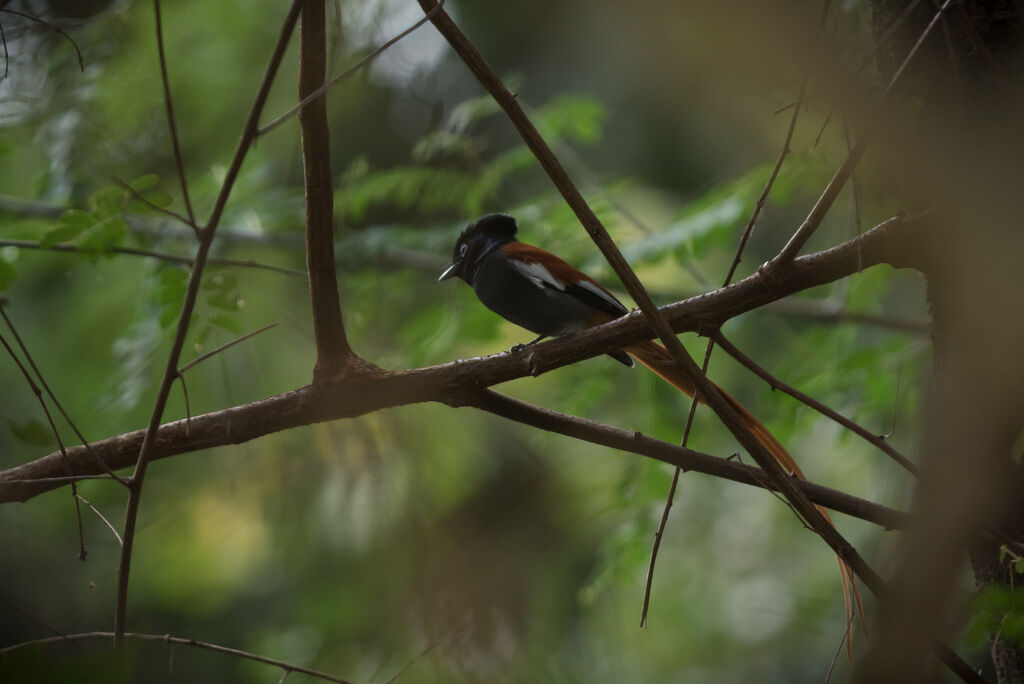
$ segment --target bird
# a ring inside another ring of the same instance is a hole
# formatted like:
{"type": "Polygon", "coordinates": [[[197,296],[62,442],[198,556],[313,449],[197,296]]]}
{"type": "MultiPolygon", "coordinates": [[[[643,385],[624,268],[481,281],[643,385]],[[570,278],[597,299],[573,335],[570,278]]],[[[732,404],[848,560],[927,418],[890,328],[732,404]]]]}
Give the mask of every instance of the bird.
{"type": "MultiPolygon", "coordinates": [[[[549,337],[559,337],[609,322],[628,313],[628,309],[604,287],[554,254],[516,239],[517,223],[512,216],[502,213],[487,214],[469,224],[456,240],[451,263],[437,281],[458,277],[466,282],[485,306],[507,320],[537,335],[530,345],[549,337]]],[[[634,358],[671,385],[691,397],[695,394],[695,386],[677,365],[665,347],[651,339],[606,352],[622,364],[632,367],[634,358]]],[[[790,474],[800,479],[806,479],[801,469],[785,448],[759,420],[738,401],[715,385],[724,398],[734,408],[757,439],[790,474]]],[[[851,593],[859,607],[861,602],[855,578],[849,566],[838,557],[848,618],[852,613],[851,593]]],[[[819,510],[831,521],[825,509],[819,506],[819,510]]]]}

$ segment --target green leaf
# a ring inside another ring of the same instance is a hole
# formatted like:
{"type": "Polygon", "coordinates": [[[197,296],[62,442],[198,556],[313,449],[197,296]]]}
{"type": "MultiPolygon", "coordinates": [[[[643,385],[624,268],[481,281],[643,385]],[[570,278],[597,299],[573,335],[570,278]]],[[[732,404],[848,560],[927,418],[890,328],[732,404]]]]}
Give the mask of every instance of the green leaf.
{"type": "Polygon", "coordinates": [[[90,204],[98,213],[106,215],[119,215],[123,212],[124,202],[126,194],[125,190],[118,186],[107,186],[93,193],[90,197],[90,204]]]}
{"type": "Polygon", "coordinates": [[[967,643],[979,646],[983,645],[991,635],[998,633],[1000,637],[1016,642],[1019,646],[1024,644],[1024,592],[1014,591],[1005,586],[989,585],[976,596],[974,602],[974,614],[965,634],[967,643]]]}
{"type": "Polygon", "coordinates": [[[102,253],[109,252],[111,248],[121,244],[127,231],[127,224],[121,216],[112,216],[102,220],[80,236],[76,241],[76,245],[85,252],[96,253],[102,253]]]}
{"type": "Polygon", "coordinates": [[[50,429],[41,422],[35,419],[28,419],[20,423],[12,421],[10,425],[12,432],[16,438],[25,443],[33,446],[44,447],[50,446],[54,442],[53,435],[50,429]]]}
{"type": "Polygon", "coordinates": [[[173,198],[169,193],[157,191],[158,192],[153,192],[142,195],[149,204],[162,208],[165,208],[169,206],[173,203],[173,198]]]}
{"type": "Polygon", "coordinates": [[[40,239],[40,247],[49,248],[57,244],[70,241],[76,238],[95,224],[97,220],[93,213],[72,209],[63,212],[60,217],[58,225],[45,232],[40,239]]]}
{"type": "Polygon", "coordinates": [[[501,108],[490,95],[486,95],[464,101],[456,105],[452,110],[446,123],[448,129],[456,134],[464,132],[471,123],[496,114],[501,108]]]}
{"type": "Polygon", "coordinates": [[[546,123],[556,135],[588,144],[593,144],[599,141],[602,135],[602,125],[607,116],[606,108],[594,98],[578,95],[563,95],[550,100],[541,111],[546,123]]]}
{"type": "Polygon", "coordinates": [[[412,152],[412,158],[418,162],[425,163],[439,157],[449,157],[471,159],[479,154],[479,146],[472,138],[446,131],[434,131],[423,136],[415,145],[412,152]]]}
{"type": "Polygon", "coordinates": [[[137,178],[128,184],[131,189],[138,193],[148,189],[154,186],[158,183],[159,177],[155,174],[146,174],[137,178]]]}

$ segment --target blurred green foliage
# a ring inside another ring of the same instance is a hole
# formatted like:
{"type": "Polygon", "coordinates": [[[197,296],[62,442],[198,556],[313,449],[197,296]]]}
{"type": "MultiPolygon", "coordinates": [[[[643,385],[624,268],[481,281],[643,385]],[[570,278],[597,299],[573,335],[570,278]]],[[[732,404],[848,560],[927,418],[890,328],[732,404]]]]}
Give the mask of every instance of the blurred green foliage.
{"type": "MultiPolygon", "coordinates": [[[[131,580],[130,630],[185,635],[325,670],[358,682],[385,682],[407,664],[402,682],[820,681],[846,629],[833,556],[778,500],[763,491],[685,474],[661,548],[648,630],[637,629],[649,549],[672,471],[661,464],[549,435],[469,410],[412,406],[157,462],[147,480],[131,580]]],[[[68,42],[35,26],[9,32],[11,75],[1,83],[0,239],[73,245],[79,253],[0,247],[0,284],[11,317],[47,380],[89,440],[140,428],[147,419],[186,287],[187,266],[114,252],[120,246],[190,257],[193,234],[111,180],[120,177],[154,206],[184,212],[167,131],[149,5],[114,3],[70,32],[87,57],[86,73],[78,73],[68,42]],[[29,212],[25,199],[54,210],[29,212]]],[[[435,283],[461,227],[481,213],[502,210],[518,216],[523,240],[554,249],[615,289],[614,277],[494,104],[427,27],[330,92],[340,288],[346,326],[357,353],[386,368],[407,368],[500,351],[529,337],[484,309],[464,285],[435,283]]],[[[613,16],[589,26],[610,53],[599,55],[556,14],[549,24],[515,14],[527,41],[503,39],[510,27],[478,3],[449,3],[450,9],[499,68],[515,72],[516,92],[643,279],[664,304],[719,285],[777,153],[785,121],[770,114],[797,91],[783,72],[760,89],[749,128],[715,141],[712,155],[700,140],[722,122],[712,108],[680,117],[660,74],[629,70],[638,41],[613,42],[613,16]]],[[[812,309],[767,309],[728,323],[726,334],[767,368],[913,453],[918,384],[929,360],[926,341],[902,330],[842,322],[828,313],[842,311],[923,320],[922,286],[914,276],[875,269],[801,295],[812,309]]],[[[280,3],[183,1],[163,7],[167,52],[190,192],[200,221],[212,205],[283,13],[280,3]]],[[[211,265],[204,279],[183,362],[275,320],[282,325],[202,363],[188,374],[192,415],[259,399],[309,382],[314,354],[306,282],[293,274],[211,265]]],[[[74,505],[66,488],[0,511],[2,645],[62,632],[111,629],[119,546],[101,519],[83,507],[88,560],[78,563],[74,505]]],[[[223,220],[213,256],[303,269],[303,189],[295,120],[260,139],[248,156],[223,220]]],[[[801,405],[773,393],[718,351],[709,372],[769,425],[815,480],[893,506],[903,504],[908,477],[879,454],[801,405]]],[[[104,643],[26,649],[0,664],[4,681],[278,682],[275,668],[196,650],[146,643],[113,658],[104,643]]],[[[599,358],[499,389],[546,406],[678,442],[689,402],[654,377],[599,358]]],[[[838,136],[813,147],[814,125],[802,126],[740,268],[739,278],[777,251],[844,152],[838,136]]],[[[0,363],[0,450],[5,468],[37,458],[54,446],[38,403],[13,363],[0,363]]],[[[336,72],[411,16],[392,4],[376,4],[370,21],[350,1],[331,5],[336,72]]],[[[698,412],[690,446],[727,457],[736,445],[706,411],[698,412]]],[[[82,482],[78,490],[118,527],[125,493],[107,482],[82,482]]],[[[839,517],[840,528],[872,559],[885,558],[886,538],[877,528],[839,517]]],[[[290,54],[268,105],[268,120],[295,101],[295,54],[290,54]]],[[[855,233],[849,201],[830,216],[814,244],[829,245],[855,233]]],[[[859,208],[865,219],[887,217],[893,199],[881,194],[859,208]]],[[[164,420],[185,416],[183,397],[174,392],[164,420]]],[[[702,356],[704,341],[686,335],[685,345],[702,356]]]]}

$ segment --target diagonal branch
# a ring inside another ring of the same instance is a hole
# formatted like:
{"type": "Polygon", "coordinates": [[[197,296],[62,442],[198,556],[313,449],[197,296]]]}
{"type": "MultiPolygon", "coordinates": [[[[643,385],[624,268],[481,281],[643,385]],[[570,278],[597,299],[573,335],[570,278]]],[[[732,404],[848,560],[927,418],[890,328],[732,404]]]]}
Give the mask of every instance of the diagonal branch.
{"type": "MultiPolygon", "coordinates": [[[[537,406],[488,390],[482,390],[466,399],[467,404],[517,422],[585,441],[658,460],[686,471],[694,471],[761,488],[778,491],[775,485],[767,481],[759,468],[703,453],[644,435],[638,432],[630,432],[537,406]]],[[[812,500],[836,511],[880,525],[886,529],[902,529],[908,522],[904,513],[801,479],[797,484],[812,500]]]]}
{"type": "MultiPolygon", "coordinates": [[[[472,371],[462,372],[457,382],[442,380],[443,373],[472,363],[458,363],[414,372],[356,371],[347,377],[345,383],[311,385],[253,403],[192,417],[190,430],[185,419],[163,425],[152,449],[152,460],[182,453],[242,442],[293,427],[357,416],[379,409],[428,401],[442,402],[452,406],[470,406],[557,433],[655,459],[679,467],[754,486],[765,487],[765,478],[759,469],[628,431],[531,405],[479,387],[472,371]]],[[[902,529],[908,524],[904,513],[803,480],[799,484],[814,501],[838,511],[892,529],[902,529]]],[[[65,484],[34,480],[44,472],[59,469],[58,454],[0,473],[0,501],[26,500],[38,493],[65,484]]],[[[146,432],[142,429],[92,444],[114,468],[131,466],[146,432]]],[[[86,475],[96,468],[82,456],[81,446],[67,449],[72,473],[86,475]]]]}
{"type": "Polygon", "coordinates": [[[621,252],[579,191],[558,159],[532,123],[513,94],[508,89],[473,44],[435,0],[417,0],[426,14],[433,14],[432,22],[500,106],[559,192],[598,247],[671,355],[681,368],[687,368],[688,355],[621,252]]]}
{"type": "MultiPolygon", "coordinates": [[[[431,20],[501,107],[608,261],[681,371],[695,388],[695,392],[709,405],[723,423],[763,469],[770,480],[804,520],[862,580],[877,596],[886,592],[884,581],[811,502],[780,464],[756,437],[736,409],[704,375],[673,332],[663,313],[659,311],[611,238],[514,98],[474,46],[443,10],[431,20]]],[[[967,681],[978,678],[958,656],[941,645],[938,655],[951,669],[967,681]]],[[[777,259],[779,263],[789,264],[803,243],[787,246],[777,259]]],[[[862,139],[844,166],[851,172],[859,156],[856,151],[867,143],[862,139]]],[[[802,225],[790,243],[799,243],[798,237],[805,239],[816,229],[815,225],[807,232],[802,225]]],[[[438,4],[433,0],[418,0],[425,13],[434,10],[438,4]]],[[[830,205],[814,208],[823,217],[830,205]]],[[[833,185],[841,187],[844,178],[833,185]]]]}
{"type": "MultiPolygon", "coordinates": [[[[159,642],[170,644],[187,646],[229,655],[262,663],[280,668],[286,673],[297,672],[319,679],[340,684],[350,684],[349,681],[324,672],[289,663],[257,654],[190,638],[175,637],[168,634],[125,633],[123,637],[136,640],[159,642]]],[[[0,649],[0,658],[19,649],[35,645],[45,645],[64,641],[74,643],[99,639],[110,639],[114,634],[110,632],[89,632],[44,638],[12,645],[0,649]]]]}
{"type": "MultiPolygon", "coordinates": [[[[271,432],[325,420],[348,418],[384,408],[434,400],[452,388],[486,387],[521,377],[543,373],[650,337],[650,329],[643,317],[633,314],[596,328],[538,344],[520,352],[501,354],[406,371],[387,372],[370,368],[346,380],[344,396],[318,405],[317,392],[309,387],[248,404],[192,418],[192,432],[186,436],[184,420],[162,426],[152,446],[153,459],[221,445],[241,443],[271,432]]],[[[899,263],[907,242],[914,241],[923,224],[917,219],[894,218],[833,249],[797,258],[781,279],[769,282],[757,272],[735,284],[662,308],[676,332],[700,330],[807,288],[837,280],[856,271],[861,253],[864,265],[899,263]]],[[[58,453],[0,472],[0,502],[23,501],[67,483],[58,453]],[[55,478],[44,482],[11,482],[55,478]]],[[[101,440],[98,452],[114,469],[131,465],[137,456],[144,430],[101,440]]],[[[99,475],[105,472],[81,446],[67,449],[74,475],[99,475]]],[[[323,392],[333,386],[327,382],[323,392]]]]}
{"type": "Polygon", "coordinates": [[[882,107],[905,72],[908,65],[913,59],[924,42],[952,1],[946,0],[936,13],[889,82],[878,103],[873,114],[860,138],[850,151],[847,157],[831,179],[804,221],[777,256],[762,268],[774,271],[784,268],[798,253],[818,228],[842,189],[851,176],[860,159],[871,142],[875,128],[881,118],[882,107]]]}
{"type": "MultiPolygon", "coordinates": [[[[799,103],[803,100],[808,80],[806,77],[802,79],[797,100],[798,104],[793,109],[784,142],[772,171],[743,231],[732,263],[724,280],[723,287],[730,284],[741,261],[745,247],[761,214],[784,162],[790,151],[790,146],[800,111],[799,103]]],[[[673,473],[660,521],[652,545],[643,598],[640,623],[641,628],[646,625],[653,585],[654,571],[664,533],[675,497],[681,472],[678,467],[673,473]]],[[[696,392],[691,399],[681,442],[682,447],[687,445],[699,400],[696,392]]],[[[706,346],[701,372],[706,375],[715,343],[710,339],[706,346]]]]}
{"type": "Polygon", "coordinates": [[[198,247],[177,327],[149,423],[139,447],[135,469],[132,476],[123,534],[123,543],[118,572],[118,589],[115,616],[114,640],[116,644],[122,643],[126,625],[128,585],[135,531],[143,482],[169,394],[174,381],[178,376],[178,364],[196,302],[203,273],[219,220],[242,163],[255,137],[255,130],[299,13],[298,0],[295,1],[285,19],[238,145],[230,168],[223,183],[208,224],[198,231],[198,247]]]}
{"type": "Polygon", "coordinates": [[[783,382],[759,365],[722,335],[721,331],[717,331],[714,336],[715,342],[745,367],[770,385],[773,390],[778,389],[817,411],[858,435],[882,451],[912,474],[916,476],[920,474],[918,467],[904,456],[882,437],[873,433],[806,394],[783,382]]]}
{"type": "MultiPolygon", "coordinates": [[[[226,258],[208,257],[207,263],[213,265],[255,269],[271,271],[288,275],[306,277],[305,271],[258,262],[254,260],[238,260],[226,258]]],[[[169,262],[183,264],[190,266],[194,265],[194,258],[149,250],[125,247],[110,247],[109,252],[118,254],[147,257],[169,262]]],[[[27,249],[73,253],[81,253],[80,249],[73,244],[61,243],[45,247],[36,241],[9,239],[0,239],[0,247],[6,246],[27,249]]]]}
{"type": "MultiPolygon", "coordinates": [[[[398,34],[376,48],[339,74],[332,77],[325,83],[305,96],[295,106],[258,130],[258,135],[261,136],[276,128],[304,109],[309,103],[323,95],[333,87],[353,74],[371,62],[386,50],[412,33],[428,21],[435,10],[432,11],[398,34]]],[[[443,6],[445,0],[441,0],[436,10],[443,6]]]]}

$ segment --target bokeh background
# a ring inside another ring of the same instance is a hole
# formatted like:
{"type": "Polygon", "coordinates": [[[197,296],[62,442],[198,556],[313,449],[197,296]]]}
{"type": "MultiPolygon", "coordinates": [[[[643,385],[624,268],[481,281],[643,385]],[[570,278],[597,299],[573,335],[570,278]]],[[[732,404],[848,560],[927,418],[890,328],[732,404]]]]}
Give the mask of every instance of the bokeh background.
{"type": "MultiPolygon", "coordinates": [[[[638,627],[650,548],[672,473],[664,464],[550,435],[470,410],[418,404],[155,462],[146,481],[131,578],[129,629],[188,636],[331,672],[359,682],[512,682],[823,681],[847,627],[834,556],[779,500],[764,491],[686,473],[661,547],[647,629],[638,627]]],[[[745,223],[778,155],[802,79],[809,83],[789,156],[740,266],[740,277],[774,254],[802,219],[861,127],[862,94],[875,86],[862,3],[734,3],[490,2],[449,0],[445,7],[513,89],[660,304],[721,286],[745,223]]],[[[0,92],[0,269],[7,310],[49,383],[89,440],[137,429],[148,419],[188,273],[177,263],[108,253],[115,244],[188,256],[191,232],[111,190],[115,178],[137,182],[156,201],[182,211],[162,97],[150,2],[70,3],[9,3],[62,24],[83,52],[84,72],[69,41],[45,27],[2,14],[9,55],[0,92]],[[53,242],[69,234],[61,210],[108,211],[125,218],[72,237],[84,255],[15,248],[13,240],[53,242]]],[[[435,283],[460,229],[483,212],[506,211],[518,217],[522,240],[556,251],[624,297],[611,272],[499,111],[429,24],[330,91],[340,295],[354,350],[382,368],[399,369],[498,352],[532,337],[486,310],[462,283],[435,283]]],[[[880,267],[730,321],[724,333],[771,372],[890,439],[913,458],[918,397],[930,363],[922,282],[915,274],[880,267]]],[[[162,8],[170,75],[193,203],[204,218],[219,187],[286,8],[278,2],[179,0],[162,8]]],[[[79,562],[75,508],[67,488],[0,508],[0,646],[49,635],[112,629],[119,546],[100,518],[83,509],[88,560],[79,562]]],[[[300,275],[244,268],[210,267],[188,343],[185,361],[273,321],[280,325],[187,372],[193,415],[251,401],[308,383],[315,359],[306,280],[300,275]]],[[[905,507],[910,477],[884,456],[714,353],[710,375],[769,425],[813,480],[890,506],[905,507]]],[[[296,119],[259,139],[231,198],[213,254],[300,270],[304,267],[302,171],[296,119]]],[[[103,642],[21,650],[0,664],[4,681],[276,682],[281,670],[195,649],[133,642],[120,658],[103,642]]],[[[629,371],[604,356],[499,388],[531,402],[678,442],[689,402],[643,369],[629,371]]],[[[328,2],[335,74],[422,16],[413,0],[328,2]]],[[[904,208],[897,183],[871,155],[808,249],[828,247],[904,208]]],[[[0,359],[0,467],[11,467],[54,450],[38,404],[12,361],[0,359]]],[[[884,575],[895,535],[837,514],[837,525],[884,575]]],[[[690,446],[726,458],[739,448],[707,411],[699,409],[690,446]]],[[[119,527],[127,497],[116,484],[84,481],[79,492],[119,527]]],[[[269,99],[267,120],[295,103],[295,44],[269,99]]],[[[183,394],[175,390],[164,420],[185,417],[183,394]]],[[[685,346],[702,357],[705,341],[689,334],[685,346]]],[[[976,640],[962,647],[976,661],[985,647],[976,640]]],[[[841,654],[833,677],[850,672],[841,654]]]]}

